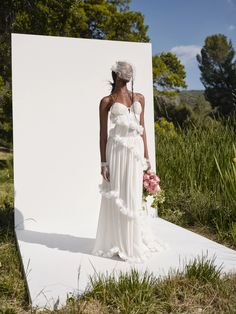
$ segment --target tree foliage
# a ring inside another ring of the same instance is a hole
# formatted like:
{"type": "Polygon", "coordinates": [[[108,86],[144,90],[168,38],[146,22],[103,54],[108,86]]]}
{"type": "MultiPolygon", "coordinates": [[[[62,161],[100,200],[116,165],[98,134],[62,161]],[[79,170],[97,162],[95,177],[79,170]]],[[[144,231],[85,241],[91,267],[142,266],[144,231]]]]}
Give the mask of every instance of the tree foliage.
{"type": "Polygon", "coordinates": [[[198,54],[196,58],[199,63],[199,68],[201,72],[201,81],[205,88],[205,96],[206,98],[216,110],[219,114],[227,115],[236,110],[236,61],[233,61],[235,53],[234,49],[233,49],[231,40],[227,40],[226,36],[222,34],[215,34],[217,35],[208,36],[205,40],[204,46],[201,50],[201,55],[198,54]]]}
{"type": "Polygon", "coordinates": [[[12,146],[12,121],[11,106],[11,33],[17,33],[43,35],[59,36],[81,38],[116,40],[144,42],[151,41],[147,35],[148,26],[144,24],[144,15],[140,12],[129,11],[130,0],[50,0],[16,0],[12,1],[8,0],[2,0],[0,4],[0,113],[1,117],[0,132],[1,136],[0,141],[0,145],[8,146],[12,146]]]}
{"type": "Polygon", "coordinates": [[[180,91],[179,89],[180,87],[184,88],[188,87],[185,81],[186,73],[184,67],[181,63],[177,56],[169,52],[153,56],[153,75],[154,95],[155,121],[163,117],[167,119],[168,121],[172,121],[175,125],[182,126],[184,125],[183,121],[185,121],[190,114],[191,107],[179,104],[179,100],[178,95],[180,91]]]}
{"type": "Polygon", "coordinates": [[[178,89],[179,87],[186,88],[187,86],[186,81],[185,83],[186,73],[184,67],[181,63],[177,56],[170,52],[164,53],[164,52],[159,55],[153,56],[153,83],[156,88],[160,87],[163,88],[164,92],[168,91],[173,92],[179,91],[178,89]]]}
{"type": "Polygon", "coordinates": [[[7,0],[1,0],[0,21],[0,73],[4,79],[9,81],[11,77],[10,68],[10,35],[12,32],[19,33],[58,36],[88,38],[116,40],[136,41],[141,42],[149,42],[150,40],[147,34],[148,26],[144,25],[144,17],[141,12],[130,11],[129,6],[130,0],[112,0],[108,1],[104,0],[54,0],[50,1],[44,0],[37,1],[33,0],[17,0],[13,1],[7,0]]]}

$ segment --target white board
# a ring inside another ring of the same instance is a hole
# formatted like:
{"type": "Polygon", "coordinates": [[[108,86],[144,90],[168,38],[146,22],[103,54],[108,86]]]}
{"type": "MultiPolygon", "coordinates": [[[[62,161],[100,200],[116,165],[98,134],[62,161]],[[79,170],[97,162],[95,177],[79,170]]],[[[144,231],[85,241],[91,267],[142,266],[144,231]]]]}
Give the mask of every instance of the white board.
{"type": "MultiPolygon", "coordinates": [[[[31,299],[33,306],[60,306],[64,304],[67,292],[83,292],[88,282],[88,275],[93,273],[95,269],[99,271],[118,269],[129,270],[131,265],[115,258],[110,259],[89,255],[96,233],[100,204],[100,196],[98,186],[102,178],[100,172],[99,131],[99,104],[102,97],[110,94],[111,65],[117,60],[125,60],[133,63],[136,70],[134,91],[144,94],[146,103],[145,120],[149,152],[152,165],[155,165],[154,117],[152,79],[152,43],[143,43],[34,35],[12,33],[13,126],[14,172],[14,191],[15,229],[31,299]]],[[[209,249],[210,254],[217,253],[217,263],[224,261],[226,271],[236,268],[236,252],[159,218],[154,218],[152,222],[153,231],[169,243],[171,249],[156,255],[145,264],[137,267],[141,270],[147,268],[157,274],[163,274],[172,267],[179,266],[179,258],[189,257],[200,253],[202,249],[209,249]]]]}

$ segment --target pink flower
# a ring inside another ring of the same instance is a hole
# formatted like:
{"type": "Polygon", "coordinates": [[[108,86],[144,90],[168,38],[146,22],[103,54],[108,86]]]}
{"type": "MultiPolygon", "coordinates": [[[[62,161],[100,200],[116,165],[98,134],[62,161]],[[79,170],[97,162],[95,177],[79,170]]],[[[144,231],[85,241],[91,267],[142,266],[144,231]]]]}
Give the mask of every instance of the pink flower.
{"type": "Polygon", "coordinates": [[[149,187],[148,191],[150,192],[148,193],[154,194],[155,192],[155,187],[149,187]]]}
{"type": "Polygon", "coordinates": [[[159,193],[161,190],[160,186],[159,185],[160,179],[155,172],[150,169],[146,171],[145,171],[143,175],[143,191],[147,192],[144,194],[148,194],[150,195],[159,193]]]}
{"type": "Polygon", "coordinates": [[[146,179],[143,183],[144,188],[145,188],[149,187],[149,183],[146,179]]]}
{"type": "Polygon", "coordinates": [[[155,180],[159,183],[160,182],[160,178],[156,175],[155,176],[155,180]]]}
{"type": "Polygon", "coordinates": [[[160,186],[158,184],[155,188],[155,192],[160,192],[161,190],[160,186]]]}
{"type": "Polygon", "coordinates": [[[149,184],[152,186],[156,186],[157,182],[155,180],[151,179],[150,181],[149,179],[149,184]]]}
{"type": "Polygon", "coordinates": [[[149,180],[149,176],[146,172],[143,176],[144,181],[145,180],[149,180]]]}

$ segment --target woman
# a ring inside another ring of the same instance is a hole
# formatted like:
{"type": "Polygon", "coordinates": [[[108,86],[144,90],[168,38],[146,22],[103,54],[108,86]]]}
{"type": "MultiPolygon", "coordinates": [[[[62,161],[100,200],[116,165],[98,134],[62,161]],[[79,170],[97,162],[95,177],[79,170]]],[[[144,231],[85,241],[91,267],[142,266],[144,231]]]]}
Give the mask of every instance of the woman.
{"type": "Polygon", "coordinates": [[[99,256],[110,257],[117,255],[123,260],[131,262],[143,262],[149,257],[151,252],[158,252],[168,247],[164,244],[154,239],[147,224],[143,216],[142,204],[143,182],[143,171],[151,168],[151,164],[149,159],[144,119],[145,100],[142,94],[133,92],[133,85],[134,69],[132,65],[125,61],[118,61],[112,67],[113,87],[110,95],[102,98],[99,108],[100,122],[100,145],[101,167],[102,182],[99,186],[102,197],[101,201],[99,218],[95,243],[92,253],[99,256]],[[127,84],[132,78],[132,91],[128,91],[127,84]],[[108,117],[110,123],[114,125],[109,131],[108,136],[108,117]]]}

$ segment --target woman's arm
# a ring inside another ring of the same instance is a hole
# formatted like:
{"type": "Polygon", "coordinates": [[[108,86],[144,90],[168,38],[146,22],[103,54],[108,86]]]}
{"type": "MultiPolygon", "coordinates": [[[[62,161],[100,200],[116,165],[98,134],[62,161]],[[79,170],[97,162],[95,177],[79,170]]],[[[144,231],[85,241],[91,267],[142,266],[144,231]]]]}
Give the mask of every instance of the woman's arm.
{"type": "Polygon", "coordinates": [[[143,127],[143,134],[141,134],[142,139],[143,137],[144,147],[144,156],[146,159],[146,163],[147,167],[144,171],[151,170],[151,163],[150,163],[148,150],[147,143],[147,139],[145,125],[144,119],[145,105],[145,99],[143,95],[141,94],[139,94],[140,98],[140,102],[142,106],[142,111],[140,115],[140,123],[143,127]]]}
{"type": "Polygon", "coordinates": [[[107,108],[109,101],[106,96],[100,101],[99,110],[100,128],[100,154],[101,162],[106,162],[106,153],[107,135],[107,126],[108,116],[108,112],[107,108]]]}
{"type": "Polygon", "coordinates": [[[101,167],[101,174],[106,181],[110,181],[109,165],[108,164],[106,158],[106,154],[107,136],[107,131],[108,113],[108,109],[109,99],[106,98],[108,97],[104,97],[101,101],[99,107],[100,128],[100,147],[101,167]]]}
{"type": "Polygon", "coordinates": [[[140,115],[140,123],[143,127],[143,134],[141,135],[143,139],[144,145],[144,156],[146,159],[150,159],[149,158],[147,143],[147,138],[146,134],[144,118],[145,104],[145,97],[141,94],[139,94],[139,100],[142,106],[142,111],[140,115]]]}

